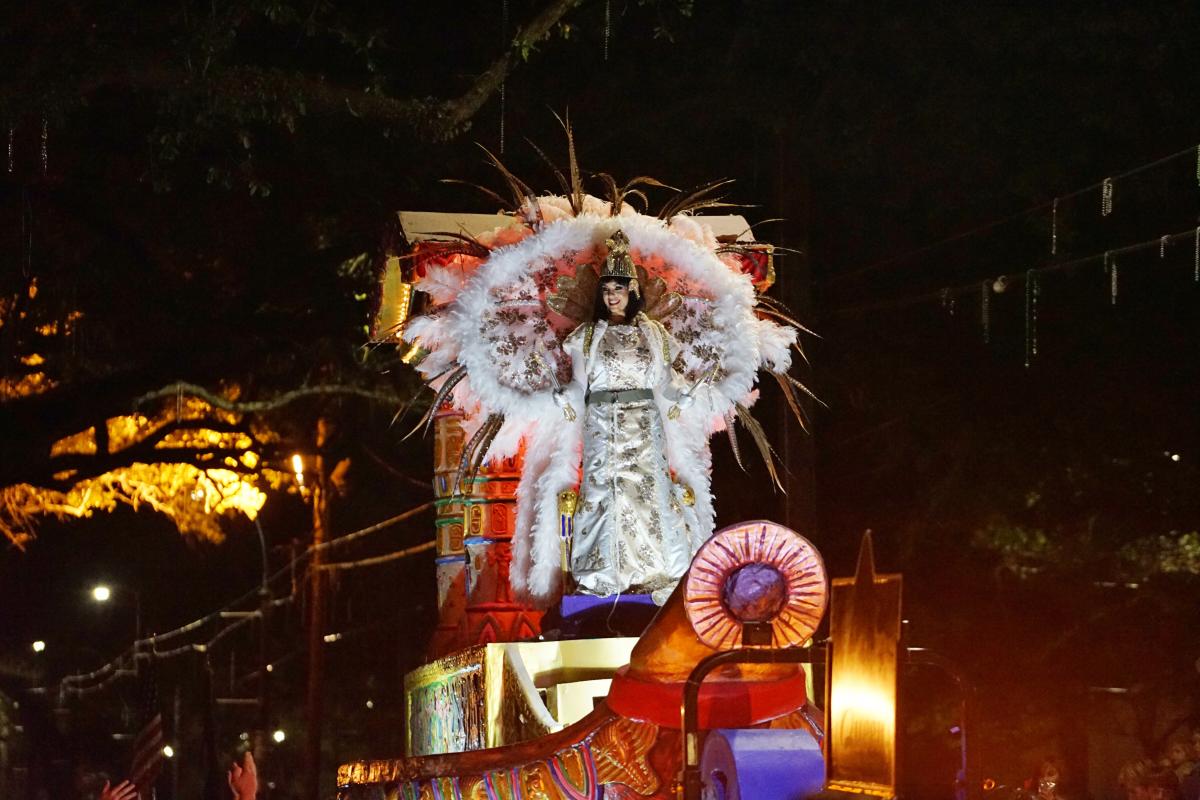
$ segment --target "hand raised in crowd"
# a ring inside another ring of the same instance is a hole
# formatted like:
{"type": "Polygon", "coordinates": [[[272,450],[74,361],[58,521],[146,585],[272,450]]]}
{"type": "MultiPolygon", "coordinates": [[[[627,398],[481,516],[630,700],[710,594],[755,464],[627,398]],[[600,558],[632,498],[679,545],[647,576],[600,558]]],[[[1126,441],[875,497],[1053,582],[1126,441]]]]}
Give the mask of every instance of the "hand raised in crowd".
{"type": "Polygon", "coordinates": [[[241,764],[234,763],[227,774],[228,784],[233,794],[234,800],[253,800],[256,796],[258,787],[257,770],[255,762],[251,752],[247,751],[244,755],[241,764]]]}
{"type": "Polygon", "coordinates": [[[110,781],[106,781],[99,795],[99,800],[137,800],[138,795],[138,791],[136,786],[127,780],[114,787],[110,785],[110,781]]]}

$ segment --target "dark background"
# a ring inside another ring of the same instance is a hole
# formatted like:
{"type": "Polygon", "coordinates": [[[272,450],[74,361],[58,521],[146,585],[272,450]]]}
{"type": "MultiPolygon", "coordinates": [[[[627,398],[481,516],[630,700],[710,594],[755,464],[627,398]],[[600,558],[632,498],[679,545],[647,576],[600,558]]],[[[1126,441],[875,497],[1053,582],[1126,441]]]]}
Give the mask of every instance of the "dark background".
{"type": "MultiPolygon", "coordinates": [[[[261,398],[319,379],[385,387],[403,399],[414,385],[382,352],[360,358],[373,275],[338,271],[347,257],[377,251],[395,210],[494,211],[492,203],[443,177],[500,186],[474,142],[483,143],[535,188],[556,186],[526,136],[563,164],[566,143],[552,111],[569,112],[582,168],[626,178],[648,174],[679,188],[734,177],[729,199],[746,203],[758,237],[803,251],[778,257],[775,290],[821,338],[806,340],[805,381],[828,407],[810,404],[811,431],[789,424],[772,385],[755,413],[776,439],[789,472],[786,495],[773,493],[761,464],[739,472],[723,441],[715,440],[718,523],[770,516],[812,538],[835,576],[850,573],[862,531],[873,530],[880,570],[904,572],[907,643],[932,648],[956,663],[971,684],[973,778],[1020,779],[1051,753],[1064,758],[1073,796],[1106,796],[1121,759],[1156,752],[1197,718],[1198,337],[1200,299],[1189,238],[1121,255],[1117,304],[1099,257],[1107,250],[1195,228],[1199,187],[1195,153],[1114,180],[1113,214],[1102,217],[1099,182],[1196,145],[1197,8],[1191,3],[1010,4],[726,2],[587,2],[566,12],[549,38],[523,53],[514,31],[552,4],[516,1],[435,5],[254,2],[158,5],[120,10],[83,2],[41,3],[6,19],[0,109],[13,132],[15,169],[0,182],[0,264],[5,294],[19,294],[35,276],[45,296],[86,313],[83,330],[51,357],[64,405],[97,403],[96,382],[117,376],[116,403],[175,380],[239,383],[261,398]],[[493,91],[462,130],[437,128],[438,99],[460,97],[505,50],[513,54],[502,103],[493,91]],[[1078,267],[1044,273],[1037,308],[1037,357],[1026,364],[1025,270],[1096,256],[1078,267]],[[989,343],[981,326],[980,289],[1004,275],[1006,290],[990,296],[989,343]],[[1021,213],[1059,197],[1056,254],[1050,254],[1051,210],[1021,213]],[[41,174],[38,136],[46,118],[48,168],[41,174]],[[376,100],[421,100],[402,109],[376,100]]],[[[223,544],[186,540],[155,515],[122,510],[81,522],[43,522],[33,543],[0,554],[0,652],[12,667],[6,690],[100,665],[133,635],[128,606],[97,611],[84,592],[98,578],[140,590],[146,626],[166,629],[201,615],[254,587],[261,569],[254,526],[235,519],[223,544]],[[28,653],[33,637],[51,643],[40,663],[28,653]]],[[[337,584],[329,630],[356,631],[331,648],[328,763],[402,749],[401,673],[418,663],[433,620],[433,561],[427,554],[348,577],[337,584]]],[[[338,420],[338,447],[353,460],[347,496],[334,501],[334,533],[353,530],[425,501],[429,473],[430,445],[389,424],[396,407],[347,398],[299,404],[274,421],[288,445],[308,440],[317,414],[338,420]]],[[[954,692],[947,677],[921,669],[905,686],[905,779],[910,797],[950,797],[955,767],[954,692]]],[[[55,747],[112,764],[105,732],[134,729],[140,700],[124,688],[80,704],[72,734],[55,747]]],[[[271,498],[261,518],[273,567],[310,534],[307,507],[290,494],[271,498]]],[[[281,662],[273,714],[294,732],[278,761],[299,758],[303,658],[281,662]]],[[[283,657],[301,650],[300,605],[280,612],[273,649],[283,657]]],[[[160,678],[200,705],[196,666],[170,665],[160,678]]],[[[378,552],[423,540],[429,518],[374,544],[378,552]]],[[[0,406],[5,440],[27,441],[27,419],[0,406]]],[[[14,371],[26,342],[5,324],[3,354],[14,371]]],[[[249,722],[231,714],[217,723],[230,751],[249,722]]],[[[7,483],[21,482],[22,451],[13,444],[3,457],[7,483]]]]}

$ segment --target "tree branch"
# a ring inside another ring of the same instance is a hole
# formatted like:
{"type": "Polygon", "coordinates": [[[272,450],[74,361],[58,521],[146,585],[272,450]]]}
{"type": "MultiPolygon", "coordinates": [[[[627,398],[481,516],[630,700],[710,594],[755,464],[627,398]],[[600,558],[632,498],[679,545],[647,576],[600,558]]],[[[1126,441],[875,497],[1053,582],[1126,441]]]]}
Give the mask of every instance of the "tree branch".
{"type": "MultiPolygon", "coordinates": [[[[205,79],[199,80],[184,68],[164,68],[151,57],[141,66],[91,77],[75,87],[59,87],[60,92],[72,91],[82,97],[112,87],[150,91],[190,91],[209,94],[215,99],[260,106],[264,97],[273,97],[277,102],[304,107],[302,112],[332,115],[350,114],[355,117],[404,125],[413,129],[418,136],[435,141],[452,139],[469,129],[471,119],[500,87],[525,52],[549,36],[557,24],[584,0],[553,0],[518,30],[511,43],[462,94],[451,99],[390,97],[377,91],[335,85],[321,78],[275,69],[244,65],[211,71],[205,79]]],[[[17,80],[0,90],[0,104],[11,103],[27,92],[27,81],[17,80]]]]}
{"type": "Polygon", "coordinates": [[[382,403],[401,404],[404,399],[396,395],[348,385],[323,385],[303,387],[283,393],[269,400],[257,401],[234,401],[216,394],[199,385],[181,382],[177,382],[140,396],[134,399],[134,408],[140,408],[156,400],[173,397],[183,394],[200,399],[216,408],[239,413],[253,414],[276,410],[305,397],[328,395],[356,396],[382,403]]]}

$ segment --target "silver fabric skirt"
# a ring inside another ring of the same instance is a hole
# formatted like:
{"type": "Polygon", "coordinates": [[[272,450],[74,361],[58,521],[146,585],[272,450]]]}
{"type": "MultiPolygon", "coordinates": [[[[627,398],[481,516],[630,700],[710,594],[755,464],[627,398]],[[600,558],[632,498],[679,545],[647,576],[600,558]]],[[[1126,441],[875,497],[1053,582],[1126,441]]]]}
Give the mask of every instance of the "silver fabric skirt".
{"type": "Polygon", "coordinates": [[[584,424],[583,476],[574,526],[571,568],[578,592],[604,596],[620,593],[651,593],[659,604],[663,603],[689,565],[693,553],[692,538],[682,510],[682,489],[671,480],[665,453],[665,440],[661,417],[653,399],[627,403],[594,403],[587,406],[584,424]]]}

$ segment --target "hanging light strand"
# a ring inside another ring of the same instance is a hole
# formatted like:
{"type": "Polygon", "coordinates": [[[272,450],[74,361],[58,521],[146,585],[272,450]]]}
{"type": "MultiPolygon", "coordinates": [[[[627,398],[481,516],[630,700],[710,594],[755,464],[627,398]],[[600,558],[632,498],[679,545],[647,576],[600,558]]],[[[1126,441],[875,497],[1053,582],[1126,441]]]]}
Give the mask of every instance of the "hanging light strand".
{"type": "Polygon", "coordinates": [[[1056,196],[1052,203],[1052,217],[1051,240],[1051,246],[1050,251],[1052,256],[1057,255],[1057,249],[1058,235],[1057,224],[1059,200],[1056,196]]]}
{"type": "Polygon", "coordinates": [[[1110,214],[1115,181],[1126,179],[1184,158],[1197,158],[1197,178],[1200,182],[1200,146],[1192,145],[1186,148],[1067,193],[1059,195],[1053,200],[1048,200],[1019,211],[1000,217],[947,237],[913,249],[891,255],[867,265],[843,271],[827,280],[829,284],[842,283],[885,268],[894,267],[904,262],[910,262],[918,257],[947,245],[984,234],[1005,225],[1052,208],[1055,200],[1071,200],[1100,189],[1102,194],[1101,213],[1107,208],[1110,214]]]}
{"type": "MultiPolygon", "coordinates": [[[[611,0],[605,0],[604,13],[603,52],[603,60],[607,62],[609,58],[609,53],[611,33],[611,0]]],[[[1200,165],[1198,165],[1198,175],[1200,175],[1200,165]]]]}
{"type": "MultiPolygon", "coordinates": [[[[499,93],[499,153],[504,155],[506,140],[506,91],[507,77],[500,82],[499,93]]],[[[511,45],[508,34],[509,20],[509,7],[508,0],[502,0],[502,35],[503,45],[506,51],[511,45]]]]}
{"type": "Polygon", "coordinates": [[[1040,290],[1038,283],[1038,272],[1035,268],[1026,271],[1025,280],[1025,359],[1024,366],[1029,369],[1038,353],[1037,325],[1038,319],[1038,301],[1040,290]]]}
{"type": "Polygon", "coordinates": [[[43,116],[42,120],[40,140],[40,149],[41,169],[43,176],[47,174],[48,170],[48,120],[43,116]]]}
{"type": "MultiPolygon", "coordinates": [[[[1162,235],[1117,248],[1082,256],[1065,261],[1050,263],[1036,269],[1039,274],[1060,273],[1078,269],[1084,265],[1103,262],[1106,253],[1111,257],[1136,253],[1161,246],[1162,235]]],[[[826,314],[841,316],[885,309],[897,308],[940,300],[943,287],[935,290],[920,292],[905,296],[874,300],[855,304],[836,307],[827,310],[826,314]]],[[[1165,235],[1168,243],[1192,239],[1194,248],[1193,279],[1200,284],[1200,226],[1165,235]]],[[[975,278],[971,282],[948,288],[953,292],[969,291],[977,284],[975,278]]],[[[1001,293],[1001,279],[997,278],[996,292],[1001,293]]]]}
{"type": "Polygon", "coordinates": [[[1200,284],[1200,227],[1197,227],[1194,233],[1194,247],[1193,270],[1193,281],[1200,284]]]}
{"type": "Polygon", "coordinates": [[[990,304],[991,288],[989,279],[984,279],[980,285],[980,316],[983,344],[990,344],[991,337],[990,334],[990,304]]]}

